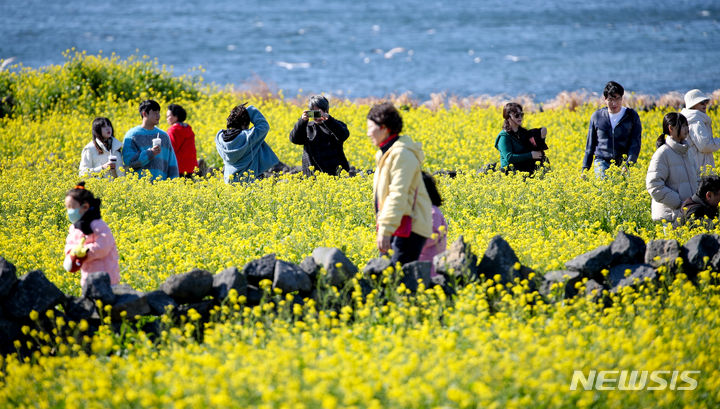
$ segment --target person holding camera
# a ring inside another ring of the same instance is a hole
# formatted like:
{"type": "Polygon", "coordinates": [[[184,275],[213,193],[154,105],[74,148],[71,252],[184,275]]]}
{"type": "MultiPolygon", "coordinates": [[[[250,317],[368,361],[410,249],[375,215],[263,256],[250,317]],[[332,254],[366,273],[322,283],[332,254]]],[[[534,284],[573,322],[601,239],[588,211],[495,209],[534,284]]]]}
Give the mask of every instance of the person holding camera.
{"type": "Polygon", "coordinates": [[[505,170],[513,170],[523,172],[527,172],[531,175],[547,161],[544,151],[548,149],[545,139],[547,135],[546,127],[531,129],[526,129],[522,127],[524,116],[522,106],[511,101],[503,107],[503,115],[504,121],[502,130],[496,138],[495,147],[499,150],[501,159],[501,167],[505,170]]]}
{"type": "Polygon", "coordinates": [[[295,144],[303,146],[302,165],[303,173],[307,176],[311,176],[314,170],[336,176],[343,170],[349,171],[349,164],[343,149],[343,145],[350,135],[346,124],[329,115],[329,102],[324,96],[316,95],[309,98],[308,104],[309,110],[304,111],[289,135],[290,141],[295,144]]]}
{"type": "Polygon", "coordinates": [[[367,135],[378,149],[376,156],[377,167],[374,173],[373,192],[376,216],[376,245],[381,254],[387,254],[392,249],[390,260],[393,265],[398,262],[403,264],[418,260],[427,239],[433,235],[432,204],[422,176],[422,164],[424,157],[421,144],[413,141],[407,136],[401,134],[403,123],[399,112],[389,101],[372,107],[367,116],[367,135]]]}

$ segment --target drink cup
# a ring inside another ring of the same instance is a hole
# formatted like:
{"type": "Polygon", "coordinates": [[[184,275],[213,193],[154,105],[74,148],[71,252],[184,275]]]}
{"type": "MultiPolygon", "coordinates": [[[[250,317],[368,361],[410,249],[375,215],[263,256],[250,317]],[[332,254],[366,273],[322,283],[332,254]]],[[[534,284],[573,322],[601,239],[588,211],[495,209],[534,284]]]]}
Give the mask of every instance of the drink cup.
{"type": "Polygon", "coordinates": [[[157,137],[158,138],[153,138],[152,143],[153,143],[153,147],[160,146],[161,144],[161,138],[157,137]]]}

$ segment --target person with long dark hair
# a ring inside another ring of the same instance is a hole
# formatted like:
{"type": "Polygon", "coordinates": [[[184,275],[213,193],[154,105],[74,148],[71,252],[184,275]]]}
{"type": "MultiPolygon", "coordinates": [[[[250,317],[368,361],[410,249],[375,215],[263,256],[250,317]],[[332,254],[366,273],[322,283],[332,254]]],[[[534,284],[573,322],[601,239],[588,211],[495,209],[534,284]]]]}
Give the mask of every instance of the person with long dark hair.
{"type": "Polygon", "coordinates": [[[435,256],[445,251],[447,247],[448,224],[440,208],[443,202],[442,198],[440,194],[433,176],[423,171],[422,173],[424,184],[427,190],[432,206],[432,211],[433,233],[426,241],[418,260],[431,262],[431,277],[437,275],[433,261],[435,256]]]}
{"type": "Polygon", "coordinates": [[[84,286],[89,275],[98,272],[108,272],[112,285],[118,284],[120,279],[119,270],[119,258],[116,244],[109,226],[102,220],[100,211],[101,201],[85,188],[85,182],[79,182],[75,187],[67,192],[64,201],[68,218],[71,224],[66,238],[64,268],[70,272],[81,271],[81,285],[84,286]]]}
{"type": "Polygon", "coordinates": [[[399,112],[390,102],[373,105],[367,116],[367,135],[378,149],[376,156],[376,169],[374,173],[373,193],[376,216],[376,245],[381,254],[387,254],[391,248],[390,261],[394,264],[398,262],[403,264],[418,260],[427,238],[432,236],[432,212],[430,199],[422,177],[422,163],[425,158],[420,143],[413,142],[408,136],[400,135],[403,126],[403,122],[399,112]]]}
{"type": "Polygon", "coordinates": [[[500,151],[501,167],[505,170],[513,170],[533,174],[547,160],[544,151],[548,149],[545,139],[547,135],[546,127],[531,129],[527,129],[522,126],[524,118],[523,107],[513,101],[504,105],[503,114],[504,121],[502,130],[496,138],[495,147],[500,151]]]}
{"type": "Polygon", "coordinates": [[[92,140],[82,149],[79,171],[80,176],[85,176],[91,174],[105,173],[111,176],[121,176],[125,174],[122,168],[123,164],[122,151],[122,143],[114,137],[114,130],[111,122],[108,118],[102,117],[96,117],[92,123],[92,140]]]}
{"type": "Polygon", "coordinates": [[[659,221],[674,222],[680,213],[682,203],[697,191],[699,182],[699,173],[694,157],[689,152],[689,145],[687,141],[689,131],[687,119],[681,114],[676,112],[672,112],[665,115],[663,121],[663,132],[658,138],[656,144],[657,148],[651,159],[646,178],[646,187],[652,199],[652,220],[659,221]]]}

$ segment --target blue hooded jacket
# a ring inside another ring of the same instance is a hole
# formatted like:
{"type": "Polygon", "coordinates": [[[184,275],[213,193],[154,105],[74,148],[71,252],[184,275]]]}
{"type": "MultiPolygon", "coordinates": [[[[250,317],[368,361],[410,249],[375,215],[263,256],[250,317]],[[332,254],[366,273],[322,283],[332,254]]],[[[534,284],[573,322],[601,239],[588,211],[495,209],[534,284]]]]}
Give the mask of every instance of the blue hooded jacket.
{"type": "Polygon", "coordinates": [[[270,128],[267,121],[257,108],[248,105],[247,109],[253,128],[244,130],[230,129],[220,130],[216,136],[216,148],[224,163],[224,175],[226,184],[241,181],[249,181],[279,163],[279,159],[265,140],[270,128]],[[244,175],[246,171],[248,175],[244,175]]]}

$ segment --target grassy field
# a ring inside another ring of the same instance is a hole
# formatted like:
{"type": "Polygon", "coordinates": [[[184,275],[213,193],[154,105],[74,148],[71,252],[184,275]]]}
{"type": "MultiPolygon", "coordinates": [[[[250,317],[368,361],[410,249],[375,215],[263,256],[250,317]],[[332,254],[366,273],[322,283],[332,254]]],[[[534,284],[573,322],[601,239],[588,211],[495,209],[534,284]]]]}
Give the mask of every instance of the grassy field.
{"type": "MultiPolygon", "coordinates": [[[[415,298],[400,297],[390,304],[357,301],[339,313],[320,310],[310,303],[298,311],[278,295],[272,300],[278,308],[244,307],[241,300],[229,304],[207,328],[204,343],[195,342],[193,321],[167,331],[161,340],[150,342],[142,333],[121,339],[106,327],[93,339],[78,339],[76,323],[58,323],[56,346],[23,363],[10,356],[0,361],[0,407],[293,407],[498,407],[716,407],[719,400],[720,293],[707,272],[696,287],[681,278],[659,290],[642,289],[617,295],[612,308],[603,309],[589,300],[549,305],[534,303],[518,290],[498,288],[491,282],[467,287],[452,301],[433,288],[415,298]],[[573,370],[696,370],[701,371],[695,391],[569,391],[573,370]],[[82,343],[96,354],[83,353],[82,343]]],[[[233,105],[247,101],[261,109],[272,127],[267,140],[283,162],[299,166],[302,148],[289,143],[288,134],[305,106],[292,97],[239,94],[206,86],[197,78],[175,78],[149,60],[69,54],[65,66],[0,72],[0,96],[13,95],[0,108],[11,113],[0,119],[0,254],[17,266],[20,273],[40,268],[64,292],[80,295],[79,276],[62,270],[63,245],[68,226],[63,203],[64,193],[78,181],[77,169],[82,148],[91,138],[90,125],[94,116],[109,116],[120,141],[127,130],[140,123],[137,102],[147,98],[184,105],[196,135],[198,156],[217,168],[221,165],[213,140],[233,105]]],[[[579,106],[532,112],[525,116],[527,127],[547,126],[552,170],[540,179],[477,173],[485,164],[500,161],[494,142],[503,121],[497,107],[403,107],[404,133],[423,143],[427,171],[460,170],[457,178],[438,177],[451,241],[462,235],[480,255],[493,235],[502,234],[524,263],[540,274],[563,267],[564,261],[612,240],[619,229],[649,239],[674,238],[682,243],[700,231],[666,229],[652,222],[644,177],[667,106],[639,112],[643,127],[643,146],[639,161],[625,176],[613,171],[604,181],[581,177],[580,170],[589,117],[598,106],[591,102],[579,106]]],[[[142,291],[153,290],[169,276],[197,267],[216,272],[271,253],[297,263],[319,246],[340,247],[359,267],[375,256],[371,177],[282,176],[246,185],[224,185],[222,176],[152,183],[132,175],[118,180],[87,178],[88,188],[103,199],[103,217],[113,231],[120,254],[121,280],[142,291]]],[[[361,101],[331,101],[331,115],[347,123],[351,134],[345,148],[351,166],[372,170],[375,149],[365,135],[365,118],[370,106],[361,101]]],[[[716,124],[720,122],[716,109],[710,113],[716,124]]]]}

